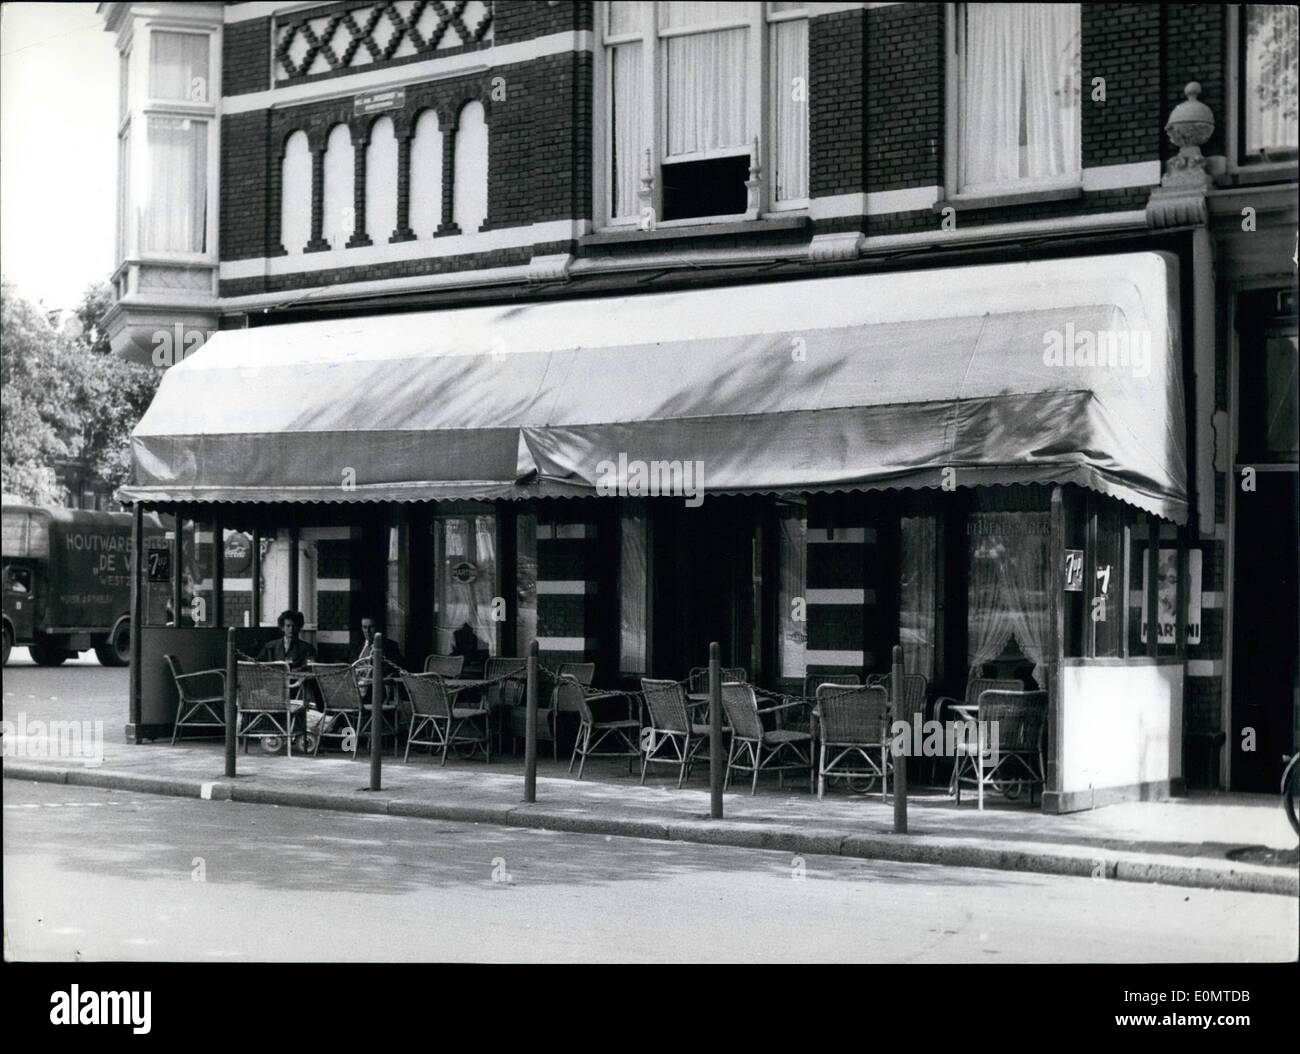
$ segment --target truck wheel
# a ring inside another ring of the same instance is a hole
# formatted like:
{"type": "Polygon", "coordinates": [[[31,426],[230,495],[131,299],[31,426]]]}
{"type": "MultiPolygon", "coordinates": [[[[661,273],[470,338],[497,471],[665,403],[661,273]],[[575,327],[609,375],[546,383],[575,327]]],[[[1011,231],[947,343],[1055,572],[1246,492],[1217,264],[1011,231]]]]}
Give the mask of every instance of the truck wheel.
{"type": "Polygon", "coordinates": [[[29,646],[29,651],[34,662],[39,666],[50,667],[61,665],[71,655],[67,650],[44,644],[34,643],[29,646]]]}
{"type": "Polygon", "coordinates": [[[102,666],[109,667],[120,667],[128,665],[130,661],[130,632],[129,623],[123,619],[114,629],[110,638],[102,643],[95,646],[95,653],[102,666]]]}
{"type": "Polygon", "coordinates": [[[13,633],[7,625],[3,627],[3,661],[0,665],[7,665],[13,645],[13,633]]]}

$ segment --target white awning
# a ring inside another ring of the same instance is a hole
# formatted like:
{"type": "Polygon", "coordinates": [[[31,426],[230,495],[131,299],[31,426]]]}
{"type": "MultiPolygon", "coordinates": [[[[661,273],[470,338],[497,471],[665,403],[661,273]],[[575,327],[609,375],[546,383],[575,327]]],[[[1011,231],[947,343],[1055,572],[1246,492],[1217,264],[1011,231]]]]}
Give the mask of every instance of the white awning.
{"type": "Polygon", "coordinates": [[[123,498],[149,502],[238,501],[387,501],[595,494],[615,466],[679,461],[701,462],[704,493],[789,492],[1073,481],[1181,523],[1187,511],[1184,405],[1178,335],[1176,262],[1161,253],[1133,254],[728,286],[720,288],[335,320],[223,332],[165,376],[156,398],[132,436],[136,473],[123,498]]]}

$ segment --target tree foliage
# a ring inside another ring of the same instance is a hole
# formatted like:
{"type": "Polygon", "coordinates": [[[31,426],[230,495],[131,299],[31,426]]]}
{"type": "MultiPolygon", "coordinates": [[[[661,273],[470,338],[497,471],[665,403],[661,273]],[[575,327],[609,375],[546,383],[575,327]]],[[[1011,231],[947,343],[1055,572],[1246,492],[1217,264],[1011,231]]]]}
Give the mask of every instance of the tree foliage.
{"type": "Polygon", "coordinates": [[[153,397],[160,377],[159,371],[125,362],[110,353],[102,319],[111,304],[111,291],[105,282],[88,287],[76,312],[82,331],[73,337],[53,326],[41,309],[22,298],[11,285],[2,281],[3,316],[0,325],[0,378],[3,419],[0,428],[0,467],[4,492],[38,504],[58,504],[64,499],[54,471],[57,461],[81,459],[88,473],[115,488],[128,481],[130,469],[130,433],[153,397]]]}

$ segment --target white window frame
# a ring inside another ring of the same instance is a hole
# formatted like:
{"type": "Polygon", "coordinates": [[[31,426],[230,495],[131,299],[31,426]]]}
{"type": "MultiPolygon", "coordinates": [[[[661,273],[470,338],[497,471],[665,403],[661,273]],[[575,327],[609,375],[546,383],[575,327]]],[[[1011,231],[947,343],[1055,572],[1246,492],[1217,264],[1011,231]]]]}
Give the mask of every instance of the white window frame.
{"type": "MultiPolygon", "coordinates": [[[[654,176],[651,205],[657,218],[662,212],[662,167],[667,157],[666,84],[666,49],[659,42],[672,37],[737,28],[747,29],[746,106],[747,148],[729,148],[675,156],[673,162],[753,155],[753,141],[757,138],[762,160],[762,198],[758,209],[737,213],[654,222],[654,228],[686,227],[764,218],[768,215],[807,212],[809,197],[776,202],[773,177],[776,161],[775,120],[770,102],[774,72],[770,56],[770,27],[773,23],[811,18],[811,4],[788,12],[773,12],[768,3],[751,2],[748,17],[686,27],[662,28],[660,3],[641,3],[642,23],[636,32],[609,34],[609,3],[604,0],[595,6],[597,43],[594,50],[594,80],[599,95],[594,133],[593,204],[599,230],[629,230],[641,225],[640,215],[613,218],[612,124],[611,113],[613,63],[609,62],[607,49],[620,43],[641,43],[641,128],[651,152],[651,170],[654,176]]],[[[638,183],[645,166],[644,154],[638,160],[638,183]]]]}
{"type": "Polygon", "coordinates": [[[1245,88],[1245,79],[1240,60],[1242,22],[1246,5],[1236,4],[1230,6],[1227,15],[1227,91],[1225,133],[1228,171],[1238,176],[1252,177],[1258,176],[1262,179],[1275,178],[1280,175],[1289,175],[1294,179],[1300,167],[1300,159],[1283,159],[1275,161],[1242,162],[1240,152],[1242,105],[1242,93],[1245,88]]]}
{"type": "MultiPolygon", "coordinates": [[[[961,148],[961,47],[963,3],[946,3],[945,165],[945,199],[957,202],[1041,192],[1082,189],[1083,170],[1082,159],[1082,130],[1080,126],[1078,173],[1062,177],[1020,179],[992,184],[982,184],[965,190],[959,183],[959,152],[961,148]]],[[[1080,44],[1080,75],[1082,79],[1083,59],[1081,39],[1080,44]]],[[[1078,110],[1080,125],[1082,118],[1082,105],[1078,110]]]]}
{"type": "Polygon", "coordinates": [[[132,43],[129,92],[130,110],[126,120],[134,119],[131,139],[131,215],[127,223],[128,259],[134,262],[217,265],[219,171],[220,165],[219,151],[218,102],[220,97],[221,39],[219,30],[166,19],[137,20],[132,43]],[[172,117],[202,122],[206,127],[206,152],[207,180],[205,252],[141,250],[139,221],[142,202],[136,199],[142,183],[141,176],[149,164],[147,131],[149,117],[172,117]],[[208,37],[208,93],[204,102],[155,99],[149,96],[152,34],[156,32],[189,34],[208,37]]]}

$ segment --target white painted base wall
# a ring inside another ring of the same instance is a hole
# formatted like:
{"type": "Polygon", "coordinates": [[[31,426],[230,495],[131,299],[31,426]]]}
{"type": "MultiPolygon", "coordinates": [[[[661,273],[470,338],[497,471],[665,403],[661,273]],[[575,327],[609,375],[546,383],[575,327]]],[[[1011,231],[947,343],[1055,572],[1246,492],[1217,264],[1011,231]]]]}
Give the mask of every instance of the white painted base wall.
{"type": "Polygon", "coordinates": [[[1184,669],[1182,665],[1136,665],[1132,666],[1063,666],[1061,670],[1062,714],[1060,729],[1060,766],[1063,793],[1082,792],[1172,780],[1182,778],[1182,718],[1184,669]]]}

